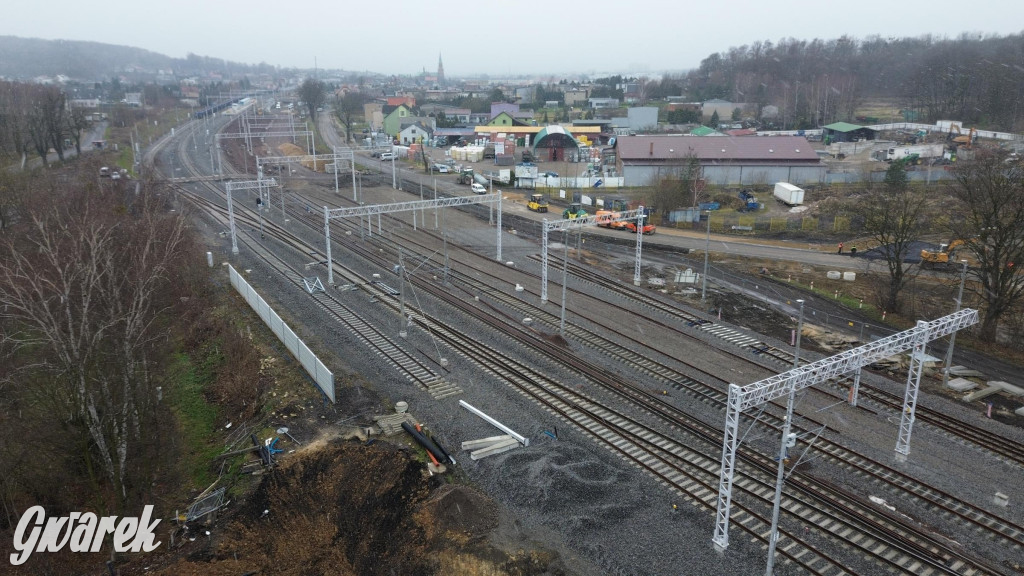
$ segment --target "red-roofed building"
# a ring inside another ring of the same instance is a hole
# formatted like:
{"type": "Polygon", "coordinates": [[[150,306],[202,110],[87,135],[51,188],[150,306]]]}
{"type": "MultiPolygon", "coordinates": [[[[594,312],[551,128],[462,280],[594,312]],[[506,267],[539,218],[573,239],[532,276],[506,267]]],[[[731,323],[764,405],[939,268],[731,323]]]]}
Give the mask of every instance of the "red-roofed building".
{"type": "Polygon", "coordinates": [[[391,97],[387,97],[386,102],[386,106],[392,107],[396,107],[400,105],[404,105],[410,108],[415,107],[416,103],[415,97],[411,96],[393,96],[391,97]]]}
{"type": "Polygon", "coordinates": [[[617,171],[624,177],[626,186],[642,186],[649,185],[661,178],[679,173],[692,155],[698,159],[703,169],[705,179],[712,185],[744,185],[773,184],[779,181],[794,183],[817,183],[824,180],[826,169],[817,154],[804,137],[794,136],[704,138],[689,136],[624,136],[617,139],[615,146],[617,171]]]}

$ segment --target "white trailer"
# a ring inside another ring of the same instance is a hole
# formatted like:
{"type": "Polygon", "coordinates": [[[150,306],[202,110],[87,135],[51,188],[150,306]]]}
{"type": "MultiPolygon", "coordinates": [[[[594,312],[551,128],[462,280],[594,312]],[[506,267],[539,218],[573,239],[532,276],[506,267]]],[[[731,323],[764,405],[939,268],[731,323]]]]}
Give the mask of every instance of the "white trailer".
{"type": "Polygon", "coordinates": [[[932,158],[939,158],[943,157],[945,150],[944,144],[938,143],[933,144],[922,144],[892,147],[888,148],[886,155],[886,161],[896,161],[917,154],[919,158],[923,159],[932,158]]]}
{"type": "Polygon", "coordinates": [[[789,206],[797,206],[803,204],[804,200],[804,190],[792,184],[784,182],[779,182],[775,184],[774,193],[774,197],[780,202],[789,206]]]}

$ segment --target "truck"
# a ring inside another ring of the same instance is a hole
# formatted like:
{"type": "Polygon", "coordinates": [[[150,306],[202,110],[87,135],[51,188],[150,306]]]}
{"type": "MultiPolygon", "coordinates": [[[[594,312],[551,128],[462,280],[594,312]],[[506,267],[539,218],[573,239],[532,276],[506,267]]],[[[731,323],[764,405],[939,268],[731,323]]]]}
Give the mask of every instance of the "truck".
{"type": "Polygon", "coordinates": [[[788,206],[795,206],[802,205],[804,201],[804,190],[792,184],[784,182],[776,182],[773,194],[778,201],[788,206]]]}
{"type": "Polygon", "coordinates": [[[941,143],[933,144],[922,144],[894,147],[889,147],[886,153],[885,161],[890,162],[901,160],[906,158],[916,156],[918,160],[923,160],[933,158],[942,158],[945,152],[945,146],[941,143]]]}

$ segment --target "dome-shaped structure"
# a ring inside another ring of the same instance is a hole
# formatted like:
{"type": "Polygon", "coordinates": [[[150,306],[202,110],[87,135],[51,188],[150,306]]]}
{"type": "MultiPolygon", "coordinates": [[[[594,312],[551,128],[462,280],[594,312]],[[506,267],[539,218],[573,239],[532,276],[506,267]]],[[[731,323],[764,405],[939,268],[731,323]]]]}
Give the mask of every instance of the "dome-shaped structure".
{"type": "Polygon", "coordinates": [[[574,137],[563,127],[559,125],[549,125],[538,132],[532,146],[535,157],[552,161],[565,160],[567,152],[575,154],[578,144],[574,137]]]}

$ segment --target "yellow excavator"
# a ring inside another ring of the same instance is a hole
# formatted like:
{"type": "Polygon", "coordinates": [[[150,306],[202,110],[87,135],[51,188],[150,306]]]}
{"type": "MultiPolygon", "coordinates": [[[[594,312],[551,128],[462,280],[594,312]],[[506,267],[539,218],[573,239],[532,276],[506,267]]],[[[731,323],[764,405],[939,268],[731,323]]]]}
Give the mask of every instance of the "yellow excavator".
{"type": "Polygon", "coordinates": [[[951,142],[959,146],[962,146],[967,149],[970,150],[977,139],[977,129],[971,127],[967,135],[963,135],[957,125],[953,124],[950,131],[949,135],[951,142]],[[952,136],[953,132],[957,133],[955,137],[952,136]]]}
{"type": "Polygon", "coordinates": [[[938,250],[934,251],[923,249],[921,251],[921,267],[928,269],[947,269],[951,267],[953,263],[952,259],[954,251],[965,243],[960,239],[956,239],[947,244],[941,244],[938,250]]]}

